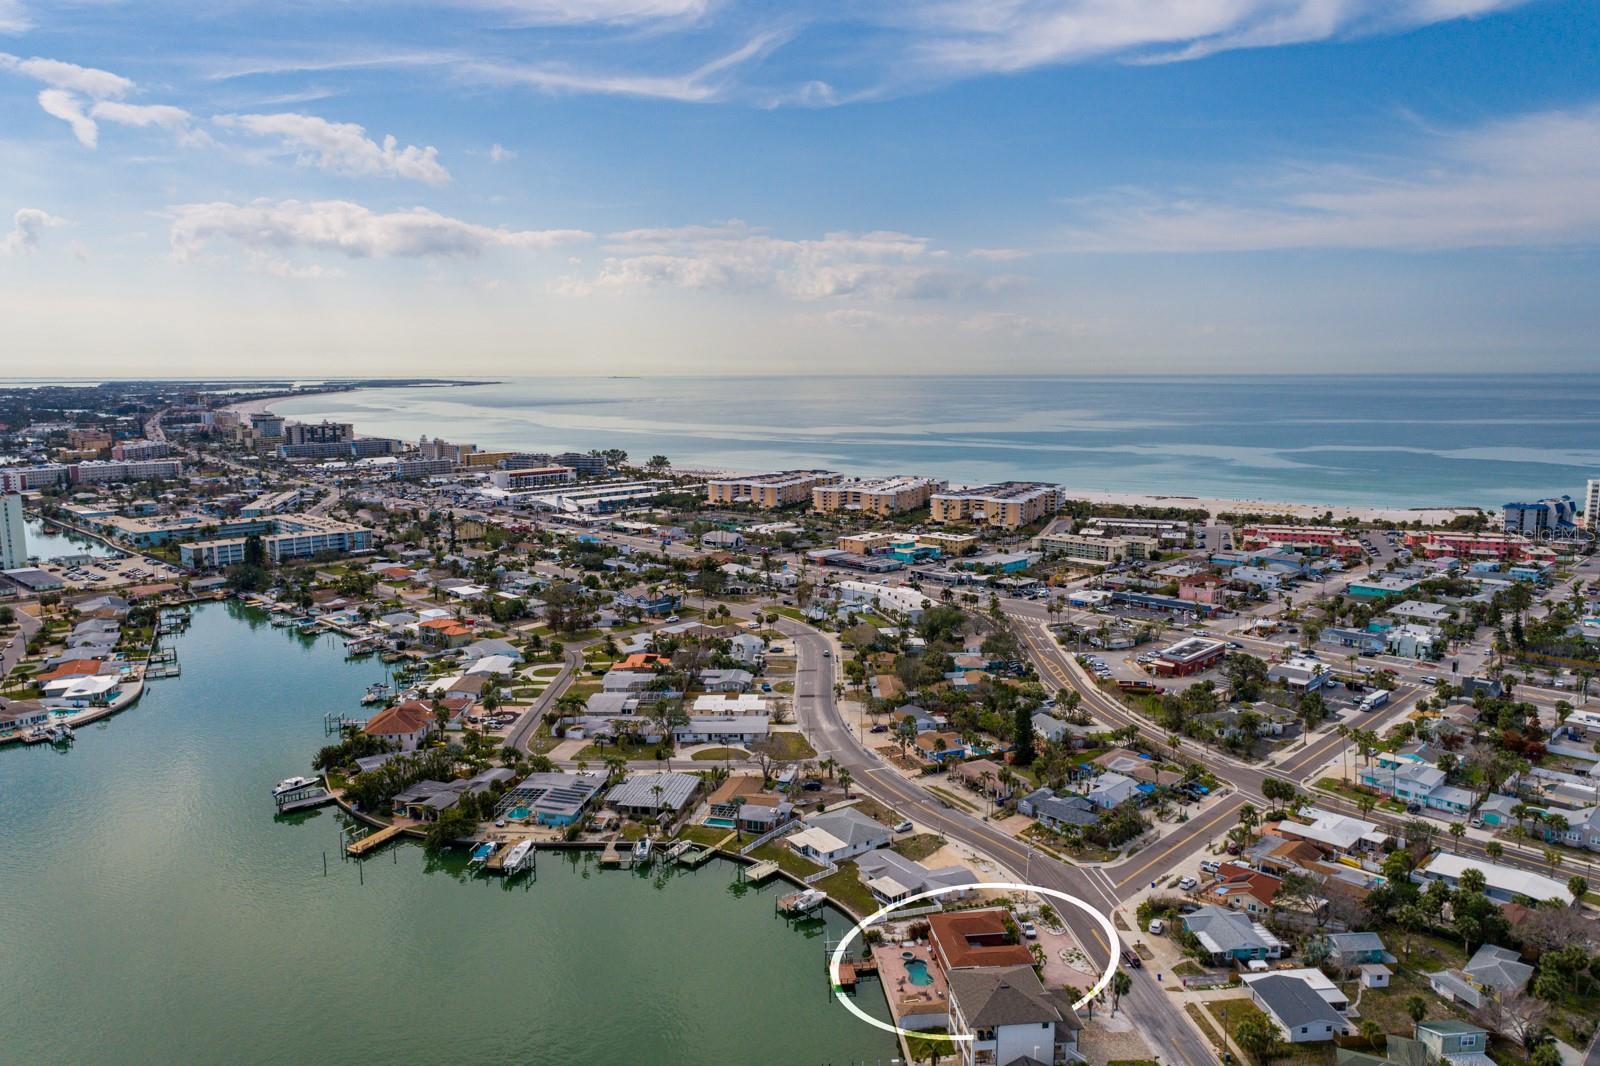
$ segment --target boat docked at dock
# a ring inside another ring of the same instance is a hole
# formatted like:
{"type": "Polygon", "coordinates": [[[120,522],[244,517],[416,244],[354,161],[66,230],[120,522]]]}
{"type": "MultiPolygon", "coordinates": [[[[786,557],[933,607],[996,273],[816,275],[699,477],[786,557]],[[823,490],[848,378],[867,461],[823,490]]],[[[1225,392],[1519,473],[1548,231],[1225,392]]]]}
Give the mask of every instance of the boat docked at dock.
{"type": "Polygon", "coordinates": [[[485,841],[476,845],[472,850],[469,860],[469,866],[481,866],[488,862],[500,845],[493,841],[485,841]]]}
{"type": "Polygon", "coordinates": [[[826,892],[815,889],[806,889],[799,892],[783,895],[777,902],[777,908],[780,913],[793,916],[810,914],[822,906],[828,899],[826,892]]]}
{"type": "Polygon", "coordinates": [[[315,786],[319,784],[317,778],[302,776],[293,776],[279,782],[272,790],[272,794],[275,799],[279,797],[315,786]]]}
{"type": "Polygon", "coordinates": [[[532,866],[535,842],[529,839],[521,841],[514,845],[504,854],[500,866],[505,875],[513,876],[532,866]]]}
{"type": "Polygon", "coordinates": [[[47,738],[54,744],[71,744],[75,739],[75,735],[71,727],[63,723],[50,725],[46,729],[47,738]]]}
{"type": "Polygon", "coordinates": [[[652,858],[653,842],[651,838],[644,837],[634,843],[632,851],[634,866],[640,866],[647,865],[652,858]]]}

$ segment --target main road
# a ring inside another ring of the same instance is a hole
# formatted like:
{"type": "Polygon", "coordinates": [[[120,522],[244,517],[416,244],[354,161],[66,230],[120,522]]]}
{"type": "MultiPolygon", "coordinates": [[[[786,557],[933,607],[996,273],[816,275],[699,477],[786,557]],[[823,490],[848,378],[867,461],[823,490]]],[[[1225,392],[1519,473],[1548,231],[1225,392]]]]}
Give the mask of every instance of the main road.
{"type": "MultiPolygon", "coordinates": [[[[983,821],[955,809],[908,780],[863,744],[839,714],[833,690],[834,664],[828,639],[815,628],[782,618],[777,627],[796,642],[795,717],[821,756],[834,758],[840,767],[848,769],[861,791],[948,838],[959,841],[1004,863],[1016,877],[1041,887],[1069,893],[1108,915],[1118,903],[1118,894],[1108,879],[1097,871],[1061,863],[983,821]]],[[[1133,991],[1122,999],[1129,1014],[1139,1019],[1141,1033],[1165,1063],[1205,1066],[1218,1060],[1216,1055],[1146,970],[1132,971],[1133,991]]],[[[1057,909],[1092,959],[1102,962],[1124,945],[1107,943],[1099,923],[1076,909],[1064,906],[1057,909]]]]}

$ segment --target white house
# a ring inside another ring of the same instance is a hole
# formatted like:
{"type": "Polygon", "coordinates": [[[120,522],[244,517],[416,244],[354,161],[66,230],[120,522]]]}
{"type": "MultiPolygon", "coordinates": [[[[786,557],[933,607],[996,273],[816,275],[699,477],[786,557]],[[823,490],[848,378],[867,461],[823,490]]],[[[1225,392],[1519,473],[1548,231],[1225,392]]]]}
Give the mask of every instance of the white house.
{"type": "Polygon", "coordinates": [[[1275,1024],[1286,1041],[1292,1043],[1305,1043],[1331,1041],[1335,1035],[1346,1032],[1348,1024],[1343,1016],[1304,977],[1273,973],[1250,982],[1251,999],[1275,1024]]]}
{"type": "Polygon", "coordinates": [[[972,1037],[957,1043],[963,1066],[980,1064],[1045,1063],[1055,1066],[1084,1060],[1076,1047],[1082,1026],[1071,1006],[1072,994],[1063,989],[1046,990],[1031,966],[957,968],[949,972],[950,1033],[972,1037]]]}
{"type": "Polygon", "coordinates": [[[834,863],[888,844],[893,836],[887,827],[850,807],[814,815],[802,820],[802,830],[786,838],[789,847],[804,857],[826,864],[834,863]]]}

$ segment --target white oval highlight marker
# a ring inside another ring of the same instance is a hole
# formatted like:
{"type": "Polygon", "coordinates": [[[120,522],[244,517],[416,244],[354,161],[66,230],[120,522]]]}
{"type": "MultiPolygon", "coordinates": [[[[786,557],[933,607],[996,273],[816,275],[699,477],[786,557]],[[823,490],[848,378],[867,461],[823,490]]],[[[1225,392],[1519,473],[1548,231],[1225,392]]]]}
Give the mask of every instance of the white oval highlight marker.
{"type": "Polygon", "coordinates": [[[1094,986],[1071,1006],[1075,1010],[1085,1005],[1102,993],[1114,976],[1118,960],[1118,937],[1109,917],[1080,898],[1061,891],[1021,883],[1007,882],[982,882],[930,890],[885,906],[856,924],[837,946],[829,963],[829,977],[837,999],[847,1010],[870,1025],[891,1033],[926,1039],[944,1039],[950,1042],[972,1041],[971,1035],[952,1035],[918,1032],[880,1021],[867,1014],[850,1001],[840,986],[840,967],[847,947],[869,926],[899,909],[920,901],[959,891],[986,890],[1018,891],[1046,896],[1071,904],[1094,918],[1106,934],[1110,955],[1106,969],[1094,986]]]}

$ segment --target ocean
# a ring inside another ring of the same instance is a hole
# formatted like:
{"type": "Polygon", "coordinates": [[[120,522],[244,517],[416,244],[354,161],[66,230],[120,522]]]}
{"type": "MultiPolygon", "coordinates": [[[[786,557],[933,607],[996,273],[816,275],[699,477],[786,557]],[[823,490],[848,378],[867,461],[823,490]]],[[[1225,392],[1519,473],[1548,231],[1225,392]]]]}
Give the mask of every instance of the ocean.
{"type": "Polygon", "coordinates": [[[1518,376],[1405,376],[965,377],[519,378],[472,386],[376,389],[281,400],[272,409],[299,419],[353,421],[359,433],[416,439],[424,435],[496,449],[550,451],[622,448],[637,462],[662,453],[680,467],[749,470],[820,466],[853,474],[919,473],[965,484],[1001,479],[1046,480],[1083,492],[1133,492],[1358,506],[1498,506],[1510,500],[1582,493],[1586,478],[1600,475],[1600,374],[1518,376]]]}

